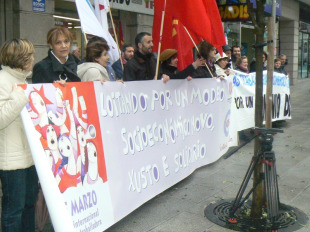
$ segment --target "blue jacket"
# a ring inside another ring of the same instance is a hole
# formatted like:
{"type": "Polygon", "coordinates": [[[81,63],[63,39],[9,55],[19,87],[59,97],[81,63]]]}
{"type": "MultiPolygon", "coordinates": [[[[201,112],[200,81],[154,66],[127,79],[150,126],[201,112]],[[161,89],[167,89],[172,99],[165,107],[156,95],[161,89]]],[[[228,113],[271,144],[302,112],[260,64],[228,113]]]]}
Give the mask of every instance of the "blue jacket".
{"type": "Polygon", "coordinates": [[[117,60],[117,61],[112,64],[112,67],[116,75],[116,79],[123,79],[123,71],[120,59],[117,60]]]}

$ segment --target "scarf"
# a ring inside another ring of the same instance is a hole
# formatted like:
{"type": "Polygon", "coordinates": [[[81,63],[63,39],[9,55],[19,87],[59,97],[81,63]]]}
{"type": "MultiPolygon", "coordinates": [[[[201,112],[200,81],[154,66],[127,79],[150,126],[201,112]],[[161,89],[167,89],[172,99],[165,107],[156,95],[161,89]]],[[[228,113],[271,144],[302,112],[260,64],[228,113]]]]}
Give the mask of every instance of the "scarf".
{"type": "Polygon", "coordinates": [[[249,73],[248,68],[243,68],[240,66],[237,67],[243,72],[248,73],[249,73]]]}

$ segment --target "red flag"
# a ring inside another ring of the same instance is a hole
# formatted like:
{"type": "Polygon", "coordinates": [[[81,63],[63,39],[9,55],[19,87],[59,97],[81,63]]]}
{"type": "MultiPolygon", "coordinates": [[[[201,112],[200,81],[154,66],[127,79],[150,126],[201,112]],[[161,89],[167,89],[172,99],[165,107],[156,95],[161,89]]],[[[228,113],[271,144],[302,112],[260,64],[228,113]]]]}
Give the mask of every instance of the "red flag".
{"type": "Polygon", "coordinates": [[[119,34],[120,48],[123,44],[124,46],[124,40],[122,26],[121,21],[119,21],[119,34]]]}
{"type": "MultiPolygon", "coordinates": [[[[183,24],[179,20],[175,20],[170,16],[166,14],[164,21],[163,34],[161,44],[161,51],[172,48],[178,50],[178,69],[182,70],[186,67],[193,62],[193,54],[192,50],[194,45],[184,28],[183,24]]],[[[157,52],[158,48],[160,27],[161,23],[162,13],[164,6],[164,2],[155,1],[155,11],[153,27],[153,40],[154,44],[153,51],[157,52]]],[[[202,40],[194,34],[190,32],[190,33],[196,44],[202,40]]]]}
{"type": "MultiPolygon", "coordinates": [[[[153,32],[152,34],[154,46],[153,47],[153,51],[156,52],[158,51],[158,46],[160,39],[160,32],[162,17],[162,11],[164,11],[164,1],[162,0],[157,0],[159,1],[155,1],[154,7],[155,7],[154,13],[153,26],[153,32]]],[[[172,17],[166,14],[165,15],[164,24],[162,36],[161,41],[161,51],[162,51],[169,48],[173,48],[172,35],[172,17]]]]}
{"type": "MultiPolygon", "coordinates": [[[[165,14],[173,17],[181,21],[186,28],[194,34],[200,36],[207,41],[217,48],[219,52],[222,52],[222,48],[226,43],[221,19],[219,13],[217,5],[215,0],[181,0],[183,1],[175,0],[166,0],[166,7],[165,14]]],[[[155,33],[159,33],[158,24],[160,29],[161,18],[156,20],[156,14],[161,15],[161,11],[164,9],[164,4],[165,0],[159,0],[155,1],[155,10],[154,19],[155,29],[153,25],[153,33],[156,29],[155,33]],[[156,10],[156,5],[158,8],[156,10]],[[155,12],[159,10],[160,12],[155,12]]],[[[165,36],[163,33],[163,41],[165,36]]],[[[169,17],[165,18],[165,20],[169,17]]],[[[155,41],[156,43],[156,36],[155,41]]],[[[165,23],[166,26],[166,20],[165,23]]]]}
{"type": "MultiPolygon", "coordinates": [[[[177,50],[178,51],[177,55],[178,59],[178,69],[181,70],[185,69],[185,68],[193,62],[193,49],[194,45],[189,36],[185,30],[183,24],[178,20],[173,20],[172,23],[173,24],[172,35],[173,48],[177,50]]],[[[196,44],[201,40],[191,33],[191,35],[194,40],[195,44],[196,44]]]]}

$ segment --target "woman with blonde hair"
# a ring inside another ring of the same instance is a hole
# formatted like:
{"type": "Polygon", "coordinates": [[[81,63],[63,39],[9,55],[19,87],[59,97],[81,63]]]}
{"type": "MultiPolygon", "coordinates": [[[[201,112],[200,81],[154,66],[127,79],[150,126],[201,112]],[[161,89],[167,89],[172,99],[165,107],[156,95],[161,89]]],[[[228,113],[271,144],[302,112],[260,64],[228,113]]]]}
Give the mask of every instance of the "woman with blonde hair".
{"type": "Polygon", "coordinates": [[[34,58],[34,48],[32,43],[27,40],[21,39],[12,39],[4,43],[1,49],[1,57],[2,69],[0,72],[0,174],[2,193],[3,191],[2,204],[1,227],[3,232],[8,231],[22,231],[35,232],[35,205],[38,188],[38,180],[32,157],[20,115],[21,111],[28,102],[28,99],[24,93],[23,89],[15,84],[26,84],[26,77],[31,76],[34,58]]]}
{"type": "Polygon", "coordinates": [[[70,48],[72,40],[72,36],[70,31],[66,28],[60,27],[62,28],[54,28],[50,30],[47,35],[47,42],[50,48],[48,52],[48,56],[34,66],[33,70],[32,83],[52,83],[54,82],[64,84],[67,82],[79,82],[80,80],[77,74],[77,64],[72,54],[70,54],[70,48]]]}
{"type": "Polygon", "coordinates": [[[235,70],[238,71],[246,73],[249,73],[248,66],[248,58],[246,56],[242,56],[238,58],[237,59],[235,64],[236,66],[235,70]]]}

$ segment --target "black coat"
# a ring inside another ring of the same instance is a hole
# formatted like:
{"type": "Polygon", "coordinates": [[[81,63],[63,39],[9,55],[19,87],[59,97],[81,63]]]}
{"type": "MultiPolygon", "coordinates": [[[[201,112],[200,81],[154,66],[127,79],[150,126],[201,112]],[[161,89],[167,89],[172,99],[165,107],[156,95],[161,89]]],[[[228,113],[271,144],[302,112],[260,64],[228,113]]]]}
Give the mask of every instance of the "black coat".
{"type": "Polygon", "coordinates": [[[77,75],[77,64],[74,59],[73,55],[69,54],[68,59],[65,64],[61,64],[55,57],[51,52],[51,50],[48,51],[48,56],[41,61],[36,64],[33,69],[32,82],[33,83],[52,83],[61,79],[65,80],[68,82],[79,82],[81,81],[79,77],[77,75]]]}
{"type": "Polygon", "coordinates": [[[281,65],[280,70],[281,68],[281,73],[284,73],[282,74],[288,75],[287,71],[285,69],[285,65],[281,65]]]}
{"type": "Polygon", "coordinates": [[[195,69],[192,64],[191,64],[183,70],[181,71],[178,70],[177,67],[172,66],[163,64],[162,66],[161,64],[161,75],[164,74],[168,75],[170,78],[171,79],[184,79],[190,76],[194,73],[195,69]]]}
{"type": "MultiPolygon", "coordinates": [[[[250,72],[249,70],[250,74],[252,72],[256,72],[256,61],[252,61],[250,64],[250,72]]],[[[263,68],[263,70],[267,70],[267,66],[264,65],[263,68]]]]}
{"type": "Polygon", "coordinates": [[[287,74],[284,69],[283,70],[281,66],[280,68],[274,68],[274,72],[275,72],[287,75],[287,74]]]}
{"type": "Polygon", "coordinates": [[[207,67],[203,66],[198,67],[194,72],[192,76],[194,78],[212,78],[212,77],[213,74],[213,77],[217,77],[216,71],[214,65],[212,66],[214,67],[207,66],[209,67],[209,69],[208,71],[208,68],[207,67]],[[212,73],[212,75],[211,75],[209,71],[210,70],[212,73]]]}
{"type": "Polygon", "coordinates": [[[155,76],[156,70],[156,59],[154,55],[150,54],[146,56],[145,56],[138,52],[140,51],[136,51],[134,57],[127,62],[124,68],[123,80],[126,81],[132,81],[149,80],[153,80],[155,76]]]}

